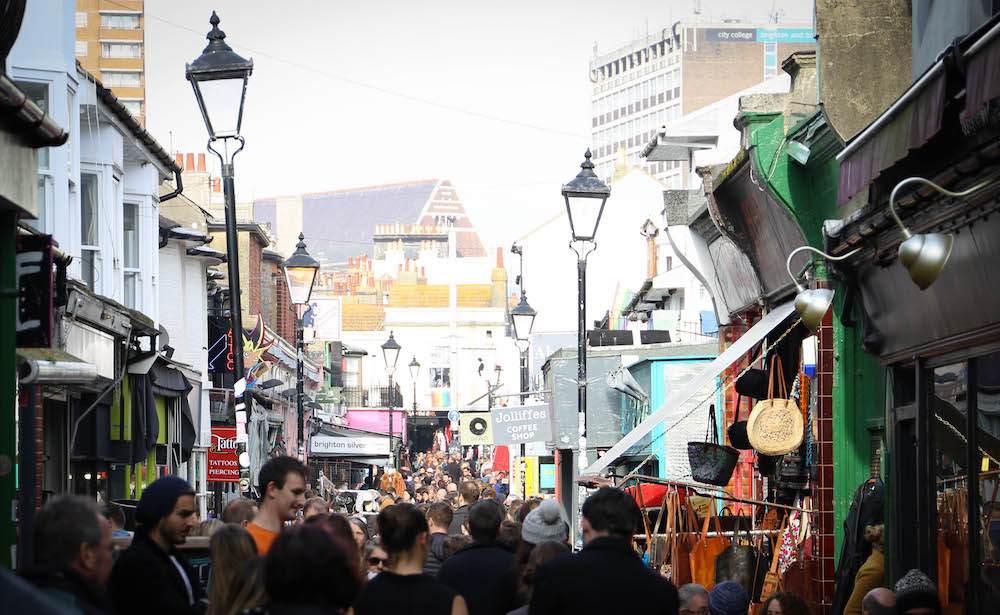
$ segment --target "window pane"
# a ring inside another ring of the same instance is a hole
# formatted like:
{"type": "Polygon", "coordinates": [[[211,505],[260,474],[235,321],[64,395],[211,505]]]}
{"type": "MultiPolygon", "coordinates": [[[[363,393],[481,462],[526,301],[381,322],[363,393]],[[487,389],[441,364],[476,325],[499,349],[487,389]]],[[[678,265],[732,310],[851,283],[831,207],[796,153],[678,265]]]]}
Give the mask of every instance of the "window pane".
{"type": "Polygon", "coordinates": [[[134,272],[125,272],[124,277],[124,302],[125,306],[131,309],[136,309],[136,299],[137,279],[138,273],[134,272]]]}
{"type": "Polygon", "coordinates": [[[138,116],[142,115],[141,108],[141,102],[137,101],[120,101],[127,110],[134,116],[138,116]]]}
{"type": "Polygon", "coordinates": [[[139,263],[138,210],[138,206],[133,203],[124,203],[123,208],[124,231],[123,262],[125,268],[139,268],[139,263]]]}
{"type": "Polygon", "coordinates": [[[85,246],[98,246],[98,230],[99,196],[98,178],[97,174],[81,173],[81,244],[85,246]]]}
{"type": "Polygon", "coordinates": [[[98,251],[94,250],[83,249],[81,252],[81,273],[82,279],[86,286],[91,290],[97,292],[96,283],[98,278],[97,273],[97,269],[98,251]]]}
{"type": "MultiPolygon", "coordinates": [[[[46,114],[50,113],[49,99],[49,87],[47,83],[16,82],[16,84],[26,95],[29,99],[37,105],[46,114]]],[[[50,161],[50,155],[49,148],[38,148],[39,169],[49,169],[50,161]]]]}

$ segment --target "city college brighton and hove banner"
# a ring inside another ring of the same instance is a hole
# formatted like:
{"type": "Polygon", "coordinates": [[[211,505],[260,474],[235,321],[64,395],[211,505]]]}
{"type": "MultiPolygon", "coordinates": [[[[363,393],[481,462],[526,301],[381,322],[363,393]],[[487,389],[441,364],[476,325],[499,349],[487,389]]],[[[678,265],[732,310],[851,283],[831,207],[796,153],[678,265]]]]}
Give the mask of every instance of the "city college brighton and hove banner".
{"type": "Polygon", "coordinates": [[[208,452],[208,461],[207,482],[226,482],[239,483],[239,467],[236,446],[236,427],[212,427],[211,447],[208,452]]]}

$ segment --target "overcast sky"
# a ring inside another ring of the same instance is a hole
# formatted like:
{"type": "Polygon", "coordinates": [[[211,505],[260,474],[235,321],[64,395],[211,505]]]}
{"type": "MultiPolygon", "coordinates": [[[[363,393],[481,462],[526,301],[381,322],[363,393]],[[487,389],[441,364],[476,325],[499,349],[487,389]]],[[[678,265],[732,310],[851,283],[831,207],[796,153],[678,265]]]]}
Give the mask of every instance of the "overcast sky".
{"type": "MultiPolygon", "coordinates": [[[[405,1],[249,0],[146,0],[147,126],[161,144],[175,152],[205,152],[206,133],[190,87],[184,77],[184,64],[196,58],[204,47],[212,8],[218,11],[229,45],[255,62],[247,96],[243,133],[248,143],[235,162],[238,200],[434,178],[452,179],[486,245],[504,247],[563,208],[559,187],[575,175],[589,142],[590,116],[589,62],[595,43],[603,54],[646,32],[692,17],[692,0],[590,1],[515,0],[499,3],[440,0],[405,1]]],[[[744,16],[765,22],[773,6],[784,11],[782,22],[811,23],[812,0],[702,0],[703,17],[744,16]]]]}

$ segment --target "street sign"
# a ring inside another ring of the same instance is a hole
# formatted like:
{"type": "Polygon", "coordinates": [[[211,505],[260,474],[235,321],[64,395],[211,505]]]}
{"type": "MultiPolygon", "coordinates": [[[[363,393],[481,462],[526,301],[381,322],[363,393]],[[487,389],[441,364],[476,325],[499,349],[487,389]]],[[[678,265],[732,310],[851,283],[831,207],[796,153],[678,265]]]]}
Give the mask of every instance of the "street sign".
{"type": "Polygon", "coordinates": [[[460,414],[458,410],[451,410],[448,414],[448,419],[453,422],[457,422],[456,423],[460,421],[460,414]]]}
{"type": "Polygon", "coordinates": [[[361,438],[345,437],[338,437],[323,435],[318,435],[311,438],[310,453],[316,455],[341,456],[385,456],[390,454],[390,442],[388,437],[365,437],[361,438]]]}
{"type": "Polygon", "coordinates": [[[552,439],[552,424],[550,408],[548,404],[536,404],[538,405],[515,406],[493,409],[491,413],[493,428],[494,443],[500,445],[508,445],[532,442],[544,442],[552,439]]]}
{"type": "Polygon", "coordinates": [[[466,412],[461,414],[460,427],[460,437],[462,445],[493,444],[493,434],[491,417],[489,412],[466,412]]]}
{"type": "Polygon", "coordinates": [[[236,427],[212,427],[211,434],[211,444],[207,457],[208,463],[207,482],[239,482],[239,464],[237,454],[237,444],[236,439],[237,431],[236,427]]]}

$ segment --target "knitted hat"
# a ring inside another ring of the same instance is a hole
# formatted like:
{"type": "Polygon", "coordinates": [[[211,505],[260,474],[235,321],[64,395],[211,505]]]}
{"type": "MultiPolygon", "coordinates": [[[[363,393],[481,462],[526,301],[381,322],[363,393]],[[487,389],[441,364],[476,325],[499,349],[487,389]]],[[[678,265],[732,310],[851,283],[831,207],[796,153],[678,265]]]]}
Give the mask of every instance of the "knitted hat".
{"type": "Polygon", "coordinates": [[[544,500],[538,507],[533,510],[525,517],[522,527],[522,539],[526,542],[536,545],[546,540],[564,541],[568,539],[568,528],[561,515],[561,508],[555,500],[544,500]]]}
{"type": "Polygon", "coordinates": [[[917,608],[930,608],[939,614],[941,609],[939,598],[938,589],[930,578],[918,569],[911,569],[896,583],[894,591],[896,598],[896,612],[903,613],[910,609],[917,608]]]}
{"type": "Polygon", "coordinates": [[[711,615],[746,615],[749,607],[750,599],[746,591],[742,585],[734,581],[726,581],[715,585],[709,594],[708,603],[708,608],[711,615]]]}
{"type": "Polygon", "coordinates": [[[158,479],[143,489],[142,495],[135,512],[135,520],[145,528],[150,529],[161,519],[171,513],[177,501],[181,495],[194,493],[192,487],[184,480],[176,476],[166,476],[158,479]]]}

